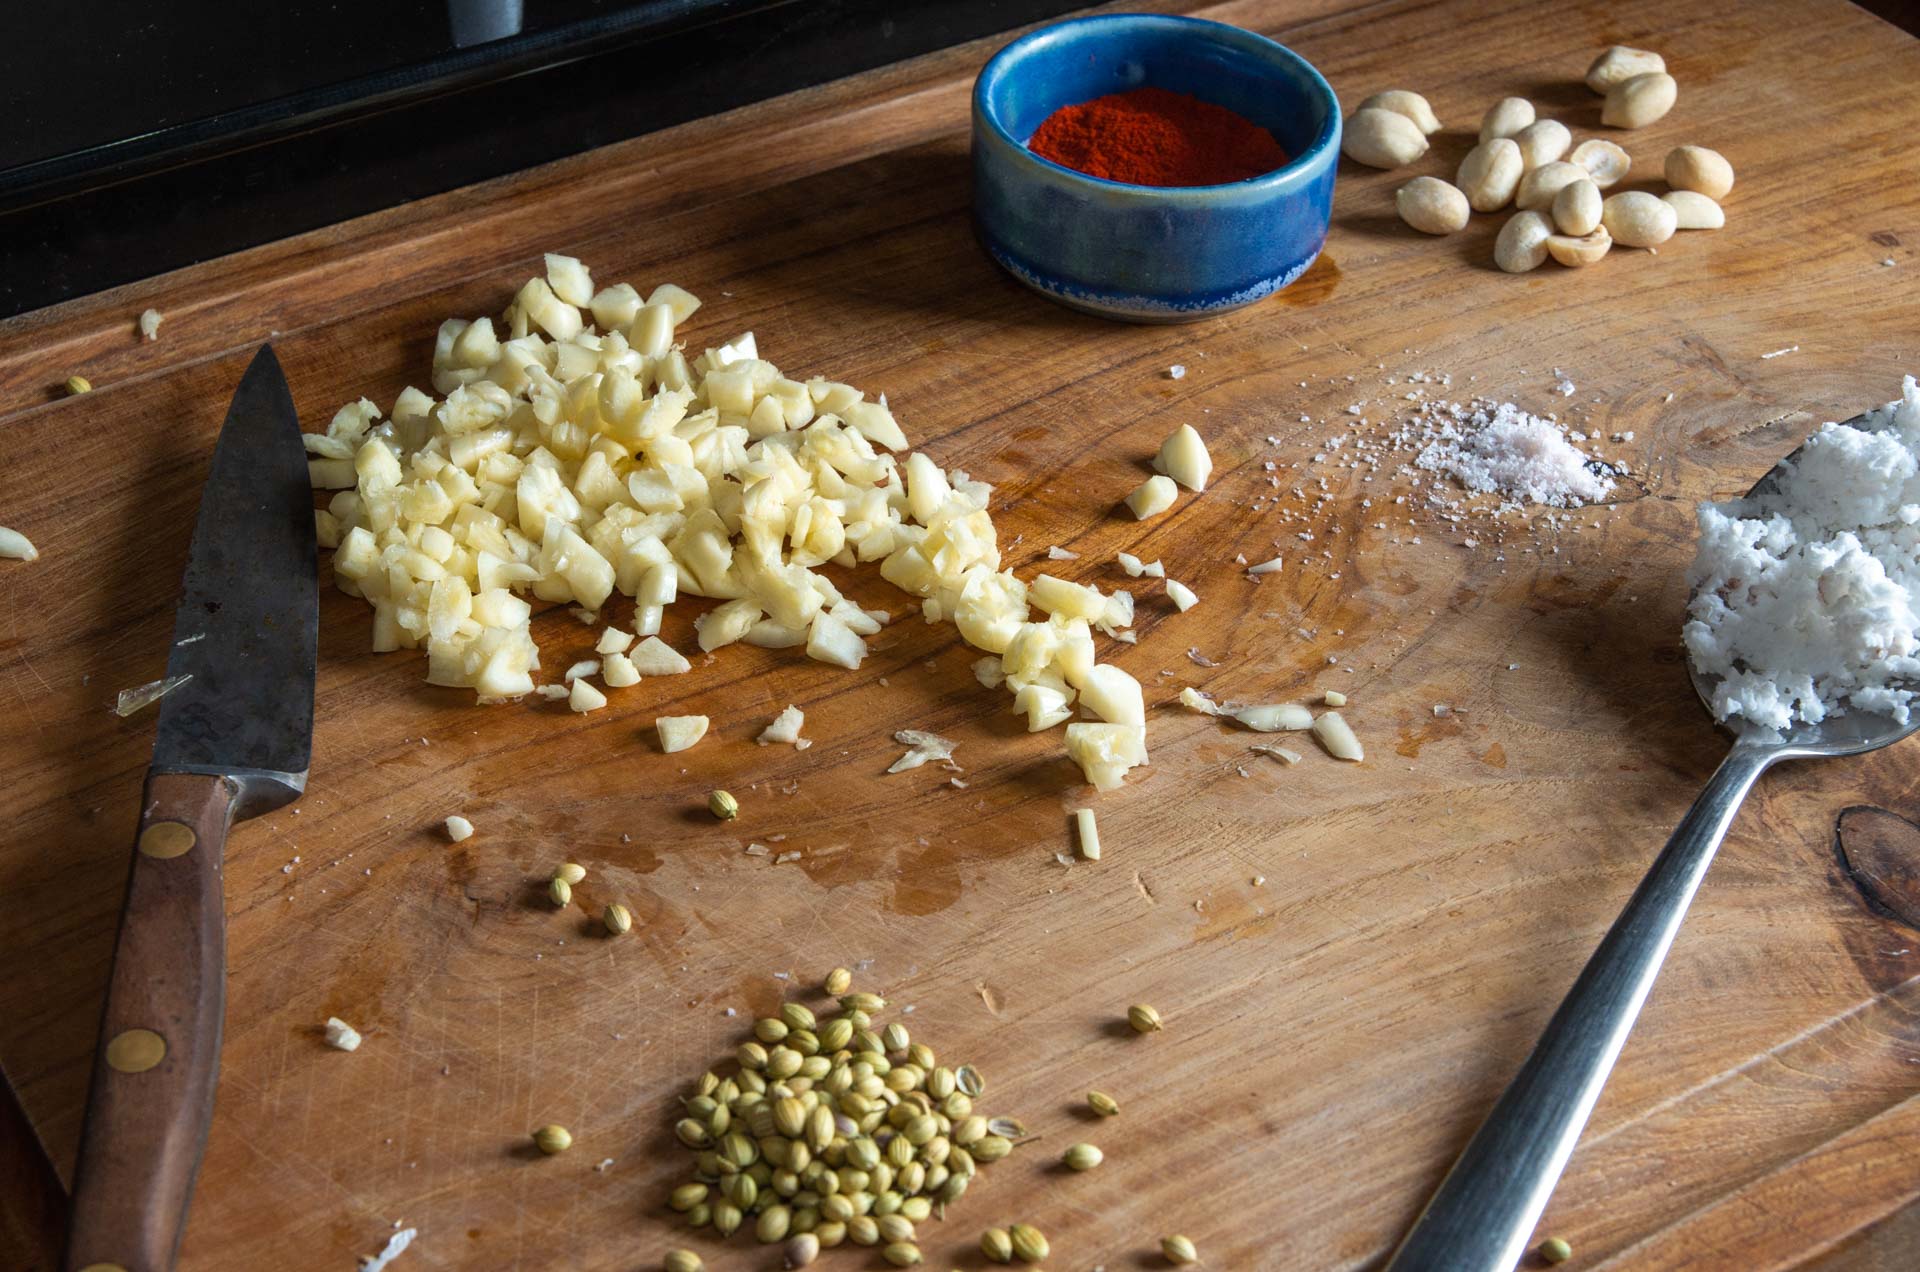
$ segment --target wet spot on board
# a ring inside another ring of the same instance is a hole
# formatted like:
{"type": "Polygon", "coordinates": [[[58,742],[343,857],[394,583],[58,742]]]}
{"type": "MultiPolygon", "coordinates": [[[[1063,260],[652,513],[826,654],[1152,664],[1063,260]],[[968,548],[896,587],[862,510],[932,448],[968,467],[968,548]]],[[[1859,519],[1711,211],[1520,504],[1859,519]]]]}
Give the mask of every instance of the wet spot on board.
{"type": "Polygon", "coordinates": [[[1339,285],[1342,273],[1333,258],[1323,253],[1299,278],[1276,294],[1281,302],[1294,307],[1312,306],[1331,298],[1339,285]]]}

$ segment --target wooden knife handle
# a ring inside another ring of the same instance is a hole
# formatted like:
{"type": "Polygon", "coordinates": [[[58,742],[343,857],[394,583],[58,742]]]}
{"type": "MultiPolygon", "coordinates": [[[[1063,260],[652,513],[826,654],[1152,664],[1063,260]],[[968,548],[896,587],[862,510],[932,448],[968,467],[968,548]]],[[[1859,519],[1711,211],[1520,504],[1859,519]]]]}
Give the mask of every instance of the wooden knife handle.
{"type": "Polygon", "coordinates": [[[222,860],[233,809],[233,787],[220,776],[149,773],[97,1048],[76,1170],[65,1268],[70,1272],[163,1272],[173,1266],[213,1109],[224,1008],[224,923],[222,860]]]}

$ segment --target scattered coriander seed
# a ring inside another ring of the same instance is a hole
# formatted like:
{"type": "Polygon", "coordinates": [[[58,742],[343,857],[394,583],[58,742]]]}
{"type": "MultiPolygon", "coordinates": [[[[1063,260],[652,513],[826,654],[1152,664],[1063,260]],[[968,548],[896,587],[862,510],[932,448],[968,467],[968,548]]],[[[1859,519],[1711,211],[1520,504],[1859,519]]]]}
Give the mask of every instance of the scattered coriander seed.
{"type": "Polygon", "coordinates": [[[1046,1258],[1050,1251],[1050,1246],[1045,1236],[1035,1227],[1029,1224],[1017,1223],[1008,1230],[1012,1254],[1021,1261],[1030,1264],[1038,1264],[1046,1258]]]}
{"type": "Polygon", "coordinates": [[[66,379],[64,387],[69,396],[76,396],[92,391],[92,384],[84,377],[77,374],[66,379]]]}
{"type": "Polygon", "coordinates": [[[922,1262],[922,1254],[916,1245],[908,1242],[896,1242],[886,1245],[882,1252],[883,1258],[891,1265],[897,1267],[906,1267],[916,1265],[922,1262]]]}
{"type": "Polygon", "coordinates": [[[621,935],[631,930],[633,923],[631,912],[623,905],[615,903],[607,905],[602,918],[610,935],[621,935]]]}
{"type": "Polygon", "coordinates": [[[1019,1118],[1005,1117],[996,1117],[988,1120],[987,1127],[991,1135],[1005,1138],[1009,1140],[1017,1140],[1025,1137],[1027,1131],[1023,1122],[1019,1118]]]}
{"type": "Polygon", "coordinates": [[[663,1259],[663,1272],[701,1272],[704,1263],[696,1252],[682,1248],[676,1248],[668,1252],[663,1259]]]}
{"type": "Polygon", "coordinates": [[[879,995],[863,992],[854,992],[842,995],[839,1001],[842,1008],[850,1012],[857,1011],[869,1013],[885,1009],[886,1000],[879,995]]]}
{"type": "Polygon", "coordinates": [[[760,1213],[755,1225],[755,1238],[763,1244],[773,1244],[783,1241],[788,1236],[792,1217],[792,1210],[784,1204],[775,1204],[768,1207],[760,1213]]]}
{"type": "Polygon", "coordinates": [[[824,980],[823,987],[828,996],[837,998],[848,993],[852,980],[852,973],[846,967],[836,967],[829,972],[824,980]]]}
{"type": "Polygon", "coordinates": [[[784,1022],[775,1018],[770,1017],[757,1020],[754,1027],[754,1035],[760,1042],[770,1045],[782,1042],[786,1039],[790,1031],[784,1022]]]}
{"type": "Polygon", "coordinates": [[[549,1124],[538,1128],[533,1134],[533,1139],[540,1152],[547,1155],[553,1155],[563,1152],[572,1145],[572,1137],[565,1127],[555,1124],[549,1124]]]}
{"type": "Polygon", "coordinates": [[[744,1210],[728,1200],[714,1203],[712,1217],[714,1229],[722,1238],[729,1237],[738,1230],[744,1220],[744,1210]]]}
{"type": "Polygon", "coordinates": [[[1070,1169],[1077,1172],[1088,1171],[1101,1164],[1103,1157],[1101,1150],[1095,1145],[1083,1142],[1072,1145],[1063,1155],[1063,1162],[1070,1169]]]}
{"type": "Polygon", "coordinates": [[[780,1017],[790,1030],[812,1030],[816,1027],[817,1021],[814,1013],[803,1004],[796,1002],[788,1002],[783,1004],[780,1010],[780,1017]]]}
{"type": "Polygon", "coordinates": [[[669,1203],[671,1209],[680,1212],[690,1211],[695,1206],[707,1200],[710,1191],[705,1183],[693,1182],[677,1186],[671,1193],[669,1203]]]}
{"type": "Polygon", "coordinates": [[[731,820],[737,817],[739,810],[738,800],[729,792],[724,790],[716,790],[710,793],[708,800],[708,809],[717,820],[731,820]]]}
{"type": "Polygon", "coordinates": [[[973,1065],[962,1065],[956,1072],[956,1079],[959,1089],[971,1098],[977,1098],[984,1092],[984,1079],[973,1065]]]}
{"type": "Polygon", "coordinates": [[[1539,1255],[1546,1263],[1556,1265],[1571,1259],[1572,1249],[1567,1241],[1559,1237],[1549,1237],[1540,1243],[1538,1250],[1539,1255]]]}
{"type": "Polygon", "coordinates": [[[563,862],[555,872],[555,877],[563,880],[571,886],[576,885],[583,881],[586,876],[585,868],[573,862],[563,862]]]}
{"type": "Polygon", "coordinates": [[[706,1226],[711,1222],[713,1212],[710,1204],[703,1202],[694,1206],[685,1212],[686,1221],[690,1227],[698,1229],[706,1226]]]}
{"type": "Polygon", "coordinates": [[[1127,1014],[1128,1021],[1133,1030],[1143,1034],[1161,1030],[1163,1026],[1160,1014],[1153,1006],[1145,1004],[1137,1004],[1129,1007],[1127,1014]]]}
{"type": "Polygon", "coordinates": [[[970,1150],[973,1160],[983,1163],[990,1163],[1004,1158],[1011,1152],[1012,1144],[1006,1137],[995,1135],[987,1135],[971,1146],[970,1150]]]}
{"type": "Polygon", "coordinates": [[[549,883],[548,894],[553,905],[559,908],[565,908],[570,904],[572,897],[572,889],[568,881],[564,878],[556,875],[549,883]]]}
{"type": "Polygon", "coordinates": [[[816,1231],[793,1236],[787,1243],[784,1250],[785,1266],[788,1270],[804,1267],[814,1262],[822,1245],[816,1231]]]}
{"type": "Polygon", "coordinates": [[[880,1217],[877,1222],[877,1229],[882,1241],[888,1243],[911,1242],[916,1235],[913,1223],[897,1212],[880,1217]]]}
{"type": "Polygon", "coordinates": [[[980,1244],[983,1255],[994,1263],[1009,1264],[1013,1258],[1013,1249],[1009,1232],[1000,1228],[988,1228],[982,1234],[980,1244]]]}
{"type": "Polygon", "coordinates": [[[1120,1110],[1118,1103],[1111,1096],[1099,1091],[1089,1091],[1087,1098],[1088,1105],[1095,1113],[1102,1117],[1109,1117],[1116,1116],[1120,1110]]]}
{"type": "Polygon", "coordinates": [[[910,1034],[904,1026],[896,1022],[886,1026],[882,1034],[882,1040],[888,1052],[905,1052],[911,1044],[910,1034]]]}
{"type": "Polygon", "coordinates": [[[848,1239],[857,1245],[872,1246],[878,1244],[878,1232],[876,1219],[862,1213],[847,1221],[848,1239]]]}
{"type": "Polygon", "coordinates": [[[1164,1257],[1171,1263],[1178,1266],[1191,1265],[1199,1262],[1199,1256],[1193,1242],[1185,1235],[1173,1235],[1162,1238],[1161,1247],[1164,1257]]]}
{"type": "Polygon", "coordinates": [[[847,1225],[844,1221],[822,1220],[816,1227],[811,1235],[816,1237],[821,1248],[833,1248],[843,1243],[847,1237],[847,1225]]]}

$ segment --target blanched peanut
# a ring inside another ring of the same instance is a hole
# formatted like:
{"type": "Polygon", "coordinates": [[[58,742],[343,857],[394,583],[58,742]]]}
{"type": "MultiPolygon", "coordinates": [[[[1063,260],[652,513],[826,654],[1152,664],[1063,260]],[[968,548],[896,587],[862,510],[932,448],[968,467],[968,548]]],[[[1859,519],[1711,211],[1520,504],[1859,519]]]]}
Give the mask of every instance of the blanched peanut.
{"type": "Polygon", "coordinates": [[[1676,209],[1650,193],[1631,191],[1608,196],[1603,203],[1602,223],[1615,242],[1627,247],[1654,247],[1668,240],[1675,232],[1677,221],[1676,209]]]}
{"type": "Polygon", "coordinates": [[[1589,67],[1585,77],[1586,85],[1597,94],[1605,95],[1619,83],[1639,75],[1666,72],[1664,57],[1658,53],[1615,44],[1602,52],[1589,67]]]}
{"type": "Polygon", "coordinates": [[[1639,75],[1620,82],[1608,91],[1602,110],[1602,123],[1607,126],[1629,129],[1643,127],[1657,121],[1669,112],[1677,100],[1677,83],[1671,76],[1661,72],[1639,75]]]}
{"type": "Polygon", "coordinates": [[[1664,172],[1667,183],[1672,189],[1698,192],[1717,202],[1724,200],[1734,185],[1734,170],[1726,158],[1712,149],[1691,145],[1682,145],[1671,150],[1665,158],[1664,172]]]}
{"type": "Polygon", "coordinates": [[[1420,157],[1428,148],[1426,136],[1412,119],[1398,112],[1377,107],[1368,107],[1356,111],[1347,121],[1342,148],[1348,156],[1361,164],[1382,169],[1389,169],[1405,165],[1420,157]]]}
{"type": "Polygon", "coordinates": [[[1566,126],[1554,120],[1537,120],[1515,134],[1513,139],[1520,148],[1525,167],[1530,170],[1561,159],[1565,156],[1571,145],[1571,135],[1566,126]]]}
{"type": "Polygon", "coordinates": [[[1499,268],[1510,273],[1528,272],[1543,264],[1548,255],[1547,242],[1553,235],[1552,225],[1544,215],[1536,211],[1522,211],[1514,214],[1503,226],[1496,239],[1494,258],[1499,268]]]}
{"type": "Polygon", "coordinates": [[[1524,172],[1524,164],[1517,144],[1509,138],[1497,138],[1477,144],[1462,160],[1457,173],[1457,185],[1465,194],[1474,210],[1488,213],[1502,208],[1512,199],[1524,172]]]}
{"type": "Polygon", "coordinates": [[[1631,158],[1623,148],[1609,140],[1590,139],[1575,147],[1568,159],[1586,170],[1600,190],[1606,190],[1626,176],[1631,169],[1631,158]]]}
{"type": "Polygon", "coordinates": [[[1718,203],[1706,195],[1692,190],[1676,190],[1661,196],[1661,201],[1675,210],[1677,230],[1718,229],[1725,225],[1724,212],[1718,203]]]}
{"type": "Polygon", "coordinates": [[[1484,116],[1478,139],[1483,143],[1496,138],[1509,138],[1534,122],[1536,117],[1535,107],[1526,99],[1517,97],[1508,97],[1495,104],[1484,116]]]}
{"type": "Polygon", "coordinates": [[[1468,199],[1458,188],[1436,177],[1422,175],[1402,186],[1396,193],[1396,206],[1401,219],[1411,227],[1423,233],[1438,235],[1453,233],[1463,228],[1468,222],[1470,210],[1468,199]]]}
{"type": "Polygon", "coordinates": [[[1572,268],[1582,267],[1593,264],[1605,256],[1612,246],[1612,241],[1606,229],[1602,226],[1583,236],[1556,234],[1549,237],[1546,243],[1548,253],[1561,265],[1572,268]]]}
{"type": "Polygon", "coordinates": [[[1515,205],[1522,210],[1541,210],[1549,208],[1562,188],[1576,181],[1590,179],[1586,170],[1574,164],[1565,162],[1552,162],[1526,173],[1519,184],[1515,198],[1515,205]]]}
{"type": "Polygon", "coordinates": [[[1590,178],[1582,177],[1560,188],[1552,203],[1552,218],[1560,233],[1577,237],[1590,234],[1600,223],[1602,208],[1602,197],[1598,187],[1590,178]]]}
{"type": "Polygon", "coordinates": [[[1421,94],[1410,91],[1395,89],[1374,94],[1360,103],[1358,109],[1379,108],[1401,114],[1412,120],[1424,134],[1429,135],[1439,131],[1442,126],[1427,100],[1421,94]]]}

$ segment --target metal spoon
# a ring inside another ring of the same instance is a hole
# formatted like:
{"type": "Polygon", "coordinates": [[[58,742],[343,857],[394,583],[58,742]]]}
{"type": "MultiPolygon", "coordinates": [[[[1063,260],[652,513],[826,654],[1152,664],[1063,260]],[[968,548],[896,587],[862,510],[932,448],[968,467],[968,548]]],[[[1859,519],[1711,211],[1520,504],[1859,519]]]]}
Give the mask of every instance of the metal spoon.
{"type": "MultiPolygon", "coordinates": [[[[1903,725],[1884,715],[1851,711],[1779,737],[1741,735],[1701,792],[1559,1007],[1524,1065],[1463,1152],[1387,1266],[1390,1272],[1503,1272],[1516,1265],[1611,1071],[1701,882],[1738,808],[1759,776],[1777,761],[1859,754],[1889,745],[1920,729],[1920,712],[1903,725]]],[[[1692,671],[1694,689],[1710,710],[1716,680],[1692,671]]],[[[1766,492],[1798,450],[1756,483],[1749,496],[1766,492]]]]}

